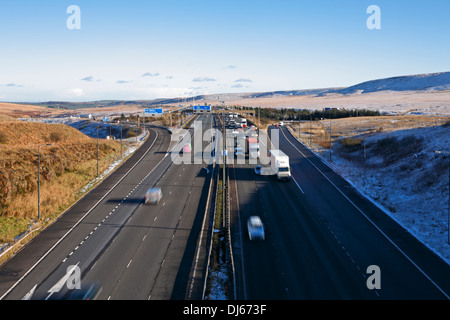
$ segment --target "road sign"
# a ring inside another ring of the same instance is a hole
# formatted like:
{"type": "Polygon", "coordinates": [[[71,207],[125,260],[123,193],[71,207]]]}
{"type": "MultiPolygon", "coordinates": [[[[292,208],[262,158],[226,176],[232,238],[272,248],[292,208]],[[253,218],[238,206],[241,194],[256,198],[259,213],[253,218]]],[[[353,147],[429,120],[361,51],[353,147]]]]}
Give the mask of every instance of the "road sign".
{"type": "Polygon", "coordinates": [[[145,114],[152,114],[150,115],[157,114],[163,114],[163,110],[161,109],[145,109],[145,114]]]}
{"type": "Polygon", "coordinates": [[[103,117],[103,121],[106,122],[108,122],[108,117],[103,117]]]}
{"type": "Polygon", "coordinates": [[[193,106],[193,110],[200,111],[211,111],[211,106],[193,106]]]}

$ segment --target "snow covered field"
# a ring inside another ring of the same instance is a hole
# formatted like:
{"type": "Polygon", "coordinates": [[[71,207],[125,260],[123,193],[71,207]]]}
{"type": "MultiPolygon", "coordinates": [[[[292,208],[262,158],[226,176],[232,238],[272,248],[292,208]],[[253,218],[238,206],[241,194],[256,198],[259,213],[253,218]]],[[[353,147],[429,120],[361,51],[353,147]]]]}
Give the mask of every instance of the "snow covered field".
{"type": "Polygon", "coordinates": [[[248,93],[220,94],[197,97],[196,102],[215,104],[219,101],[224,101],[229,105],[237,105],[268,108],[286,108],[320,110],[324,108],[365,109],[381,111],[393,115],[399,114],[450,115],[450,71],[437,73],[402,76],[368,81],[345,88],[330,88],[299,90],[248,93]]]}
{"type": "Polygon", "coordinates": [[[335,170],[364,194],[371,199],[389,215],[420,240],[450,264],[450,244],[448,244],[449,213],[448,209],[449,185],[449,155],[435,153],[435,151],[443,151],[450,152],[450,126],[439,126],[417,128],[372,134],[366,137],[367,155],[364,167],[364,157],[362,151],[357,155],[353,154],[351,159],[338,151],[339,144],[335,143],[332,152],[332,162],[329,161],[329,150],[321,149],[316,149],[317,154],[335,170]],[[382,157],[369,148],[385,138],[394,138],[401,142],[408,138],[419,142],[421,151],[386,166],[382,157]]]}

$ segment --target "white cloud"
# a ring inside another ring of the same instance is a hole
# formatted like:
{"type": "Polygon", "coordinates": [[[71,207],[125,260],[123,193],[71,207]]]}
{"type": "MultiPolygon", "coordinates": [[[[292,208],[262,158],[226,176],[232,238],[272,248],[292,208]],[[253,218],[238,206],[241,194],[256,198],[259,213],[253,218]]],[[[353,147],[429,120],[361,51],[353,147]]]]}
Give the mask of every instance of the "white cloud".
{"type": "Polygon", "coordinates": [[[119,80],[115,82],[118,84],[126,84],[131,82],[133,81],[123,80],[119,80]]]}
{"type": "Polygon", "coordinates": [[[23,87],[25,86],[13,83],[9,83],[4,86],[9,87],[23,87]]]}
{"type": "Polygon", "coordinates": [[[99,82],[102,80],[100,79],[96,79],[92,76],[88,76],[86,77],[81,79],[82,81],[91,82],[96,81],[94,82],[99,82]]]}
{"type": "Polygon", "coordinates": [[[250,79],[244,78],[240,78],[240,79],[233,81],[236,82],[254,82],[250,79]]]}
{"type": "Polygon", "coordinates": [[[95,79],[94,78],[93,76],[88,76],[86,77],[81,79],[82,81],[91,82],[95,79]]]}
{"type": "Polygon", "coordinates": [[[210,82],[215,81],[217,80],[209,77],[204,76],[202,77],[197,77],[192,80],[194,82],[210,82]]]}
{"type": "Polygon", "coordinates": [[[160,75],[159,73],[153,73],[147,72],[143,74],[142,77],[156,77],[160,75]]]}

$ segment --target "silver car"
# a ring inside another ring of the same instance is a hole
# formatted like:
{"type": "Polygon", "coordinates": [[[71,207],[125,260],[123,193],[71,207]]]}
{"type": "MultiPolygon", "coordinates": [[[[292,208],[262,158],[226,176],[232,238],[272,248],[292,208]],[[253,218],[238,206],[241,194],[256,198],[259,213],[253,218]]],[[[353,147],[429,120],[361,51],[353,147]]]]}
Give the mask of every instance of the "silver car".
{"type": "Polygon", "coordinates": [[[249,239],[252,240],[263,240],[265,239],[265,235],[264,226],[259,216],[251,216],[249,219],[247,224],[248,230],[249,239]]]}
{"type": "Polygon", "coordinates": [[[162,197],[162,193],[161,188],[152,188],[148,190],[145,196],[145,204],[149,204],[147,203],[154,204],[158,204],[162,197]]]}

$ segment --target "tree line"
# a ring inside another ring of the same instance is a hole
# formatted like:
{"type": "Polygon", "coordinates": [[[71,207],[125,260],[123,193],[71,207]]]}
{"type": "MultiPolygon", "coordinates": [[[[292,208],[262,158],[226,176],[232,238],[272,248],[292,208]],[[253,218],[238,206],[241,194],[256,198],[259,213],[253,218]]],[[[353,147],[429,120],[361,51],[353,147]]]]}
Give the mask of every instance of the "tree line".
{"type": "Polygon", "coordinates": [[[236,107],[240,110],[255,110],[255,115],[272,120],[294,120],[292,121],[305,120],[336,119],[354,117],[380,116],[380,112],[376,110],[360,109],[327,108],[320,110],[282,108],[278,109],[274,108],[270,108],[236,107]]]}

